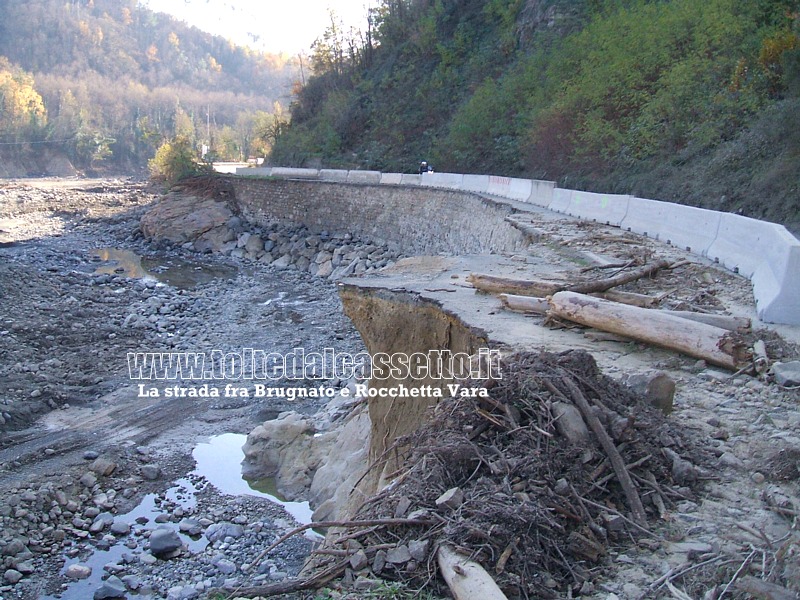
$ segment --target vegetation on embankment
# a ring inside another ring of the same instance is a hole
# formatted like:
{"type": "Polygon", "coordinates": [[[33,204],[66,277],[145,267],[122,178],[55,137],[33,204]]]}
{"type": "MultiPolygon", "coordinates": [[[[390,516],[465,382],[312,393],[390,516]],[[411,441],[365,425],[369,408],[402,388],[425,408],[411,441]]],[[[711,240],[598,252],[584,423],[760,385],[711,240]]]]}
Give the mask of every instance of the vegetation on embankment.
{"type": "Polygon", "coordinates": [[[274,164],[315,164],[399,171],[412,171],[421,159],[427,159],[440,171],[492,173],[556,180],[561,186],[627,193],[733,211],[792,224],[800,223],[800,5],[798,0],[492,0],[383,0],[373,14],[366,34],[355,40],[332,27],[314,49],[315,74],[294,99],[291,128],[281,134],[272,154],[274,164]]]}

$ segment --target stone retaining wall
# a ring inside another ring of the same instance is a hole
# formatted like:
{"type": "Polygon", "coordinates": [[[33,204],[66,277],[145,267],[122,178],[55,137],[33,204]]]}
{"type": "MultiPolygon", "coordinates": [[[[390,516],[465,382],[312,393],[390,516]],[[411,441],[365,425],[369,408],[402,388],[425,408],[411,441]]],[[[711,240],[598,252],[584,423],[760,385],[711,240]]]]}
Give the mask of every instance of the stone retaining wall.
{"type": "Polygon", "coordinates": [[[252,223],[263,227],[275,222],[302,224],[313,232],[350,232],[363,239],[388,245],[408,254],[460,254],[502,252],[512,252],[526,245],[526,237],[505,218],[515,212],[513,208],[467,192],[412,187],[247,178],[230,178],[235,191],[237,206],[243,217],[252,223]]]}

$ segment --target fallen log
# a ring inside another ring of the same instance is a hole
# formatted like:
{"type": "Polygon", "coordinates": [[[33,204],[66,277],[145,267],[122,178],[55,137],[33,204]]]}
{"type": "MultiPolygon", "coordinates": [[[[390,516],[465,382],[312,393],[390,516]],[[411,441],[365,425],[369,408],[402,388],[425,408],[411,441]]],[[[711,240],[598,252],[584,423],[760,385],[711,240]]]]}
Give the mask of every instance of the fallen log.
{"type": "Polygon", "coordinates": [[[545,315],[549,309],[549,304],[547,300],[543,298],[539,298],[528,296],[524,296],[509,294],[500,294],[499,297],[504,307],[510,310],[527,313],[545,315]]]}
{"type": "Polygon", "coordinates": [[[525,296],[545,297],[561,291],[572,291],[586,294],[604,292],[613,288],[651,275],[661,269],[669,268],[670,264],[668,260],[660,260],[630,271],[607,278],[575,284],[560,283],[535,280],[521,280],[475,273],[470,274],[466,279],[478,290],[495,294],[513,294],[525,296]]]}
{"type": "MultiPolygon", "coordinates": [[[[520,312],[535,314],[545,314],[549,308],[549,304],[545,299],[532,296],[509,294],[502,293],[498,296],[505,308],[520,312]]],[[[617,302],[634,306],[645,307],[650,307],[655,305],[659,302],[657,298],[639,294],[611,291],[593,294],[594,296],[617,302]]]]}
{"type": "Polygon", "coordinates": [[[469,282],[477,289],[484,292],[494,294],[507,294],[538,297],[542,298],[553,294],[566,288],[566,284],[559,284],[551,282],[532,280],[519,280],[489,275],[472,273],[465,279],[469,282]]]}
{"type": "Polygon", "coordinates": [[[609,290],[604,292],[600,292],[593,294],[598,297],[613,301],[640,307],[645,308],[650,308],[656,306],[660,303],[661,299],[643,294],[613,290],[609,290]]]}
{"type": "Polygon", "coordinates": [[[451,546],[441,545],[437,552],[437,558],[441,573],[456,600],[507,600],[507,596],[501,591],[492,577],[477,563],[458,553],[451,546]]]}
{"type": "Polygon", "coordinates": [[[645,309],[612,302],[573,292],[564,291],[554,294],[550,299],[551,310],[547,314],[658,346],[679,351],[712,364],[735,371],[749,362],[748,351],[744,344],[737,341],[732,333],[719,327],[695,322],[661,311],[645,309]]]}
{"type": "Polygon", "coordinates": [[[701,313],[689,311],[677,311],[665,310],[664,313],[669,314],[693,321],[707,324],[731,331],[747,330],[751,328],[751,319],[744,317],[738,317],[706,313],[701,313]]]}

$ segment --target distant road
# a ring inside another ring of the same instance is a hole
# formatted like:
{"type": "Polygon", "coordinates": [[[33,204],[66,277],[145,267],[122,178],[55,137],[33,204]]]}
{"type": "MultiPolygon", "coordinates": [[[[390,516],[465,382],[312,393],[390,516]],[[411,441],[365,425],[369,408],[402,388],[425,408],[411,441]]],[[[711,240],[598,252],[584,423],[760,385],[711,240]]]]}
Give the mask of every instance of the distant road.
{"type": "Polygon", "coordinates": [[[244,162],[216,162],[212,164],[214,170],[220,173],[235,174],[237,168],[243,168],[248,166],[248,163],[244,162]]]}

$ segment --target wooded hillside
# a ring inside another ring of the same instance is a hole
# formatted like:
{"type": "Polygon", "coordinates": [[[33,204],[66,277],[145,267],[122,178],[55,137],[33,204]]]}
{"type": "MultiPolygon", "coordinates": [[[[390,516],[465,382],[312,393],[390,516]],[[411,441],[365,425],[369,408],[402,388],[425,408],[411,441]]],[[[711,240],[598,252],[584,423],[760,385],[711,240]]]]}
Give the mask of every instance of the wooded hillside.
{"type": "Polygon", "coordinates": [[[143,166],[163,139],[178,134],[189,137],[195,145],[210,144],[213,155],[226,159],[246,158],[249,153],[263,154],[268,150],[270,132],[275,122],[276,102],[287,98],[298,72],[296,58],[251,51],[139,6],[137,0],[0,0],[0,85],[4,104],[0,119],[0,140],[7,148],[22,142],[46,143],[67,152],[75,163],[86,168],[111,162],[120,167],[143,166]]]}
{"type": "Polygon", "coordinates": [[[565,186],[626,193],[723,209],[800,224],[800,4],[795,0],[414,0],[383,0],[362,37],[354,40],[332,30],[315,54],[316,74],[294,100],[292,126],[279,141],[274,153],[275,164],[322,164],[396,171],[411,171],[424,158],[438,170],[516,175],[555,180],[565,186]]]}

